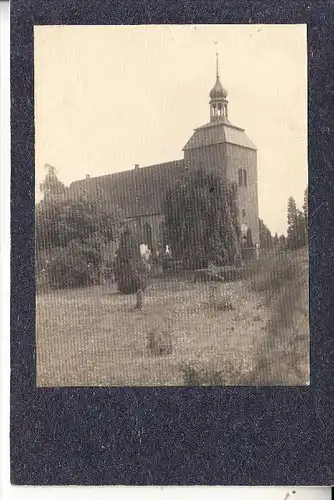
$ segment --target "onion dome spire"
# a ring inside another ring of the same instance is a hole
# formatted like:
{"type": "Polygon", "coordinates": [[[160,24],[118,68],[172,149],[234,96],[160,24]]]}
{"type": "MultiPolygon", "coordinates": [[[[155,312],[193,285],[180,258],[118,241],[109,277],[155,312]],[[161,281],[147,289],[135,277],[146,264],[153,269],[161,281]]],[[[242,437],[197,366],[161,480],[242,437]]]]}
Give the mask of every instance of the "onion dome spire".
{"type": "Polygon", "coordinates": [[[227,119],[227,97],[228,93],[226,89],[222,85],[220,80],[219,69],[219,65],[218,52],[216,55],[216,81],[214,86],[211,90],[209,95],[210,97],[210,111],[211,121],[223,118],[223,119],[227,119]]]}

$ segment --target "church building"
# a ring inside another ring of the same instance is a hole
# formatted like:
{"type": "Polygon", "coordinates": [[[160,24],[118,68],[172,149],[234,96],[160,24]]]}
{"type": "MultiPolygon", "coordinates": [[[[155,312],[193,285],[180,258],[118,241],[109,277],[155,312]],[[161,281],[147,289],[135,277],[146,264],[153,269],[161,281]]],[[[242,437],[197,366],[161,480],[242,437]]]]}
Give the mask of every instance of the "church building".
{"type": "Polygon", "coordinates": [[[73,182],[69,187],[71,196],[102,197],[121,209],[127,225],[140,234],[142,242],[151,248],[163,243],[164,227],[164,202],[166,194],[176,181],[179,175],[187,169],[194,168],[212,169],[228,180],[238,186],[238,205],[241,228],[244,235],[249,228],[254,242],[259,242],[257,166],[257,149],[243,129],[230,123],[227,96],[227,91],[222,85],[220,78],[217,57],[216,82],[209,95],[209,111],[210,121],[196,129],[183,149],[184,159],[143,167],[136,165],[132,170],[91,178],[88,174],[85,179],[73,182]]]}

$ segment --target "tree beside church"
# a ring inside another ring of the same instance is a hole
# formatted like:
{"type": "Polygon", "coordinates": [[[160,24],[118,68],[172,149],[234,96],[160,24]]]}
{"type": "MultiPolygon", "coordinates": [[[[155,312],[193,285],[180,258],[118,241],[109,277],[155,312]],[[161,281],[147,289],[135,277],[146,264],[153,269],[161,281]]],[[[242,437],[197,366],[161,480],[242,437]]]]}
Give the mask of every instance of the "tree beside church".
{"type": "Polygon", "coordinates": [[[105,262],[106,248],[109,243],[118,239],[122,217],[120,212],[117,208],[107,204],[104,199],[88,200],[84,198],[74,199],[70,197],[63,183],[58,179],[56,169],[53,167],[48,169],[45,180],[41,186],[44,197],[36,206],[35,215],[37,277],[39,282],[52,288],[77,286],[81,286],[101,282],[105,262]]]}
{"type": "Polygon", "coordinates": [[[208,172],[202,169],[186,172],[176,185],[167,194],[165,204],[165,221],[167,238],[173,250],[173,256],[182,260],[185,266],[189,268],[204,268],[211,262],[217,265],[232,265],[240,255],[240,226],[238,217],[235,186],[227,184],[221,177],[213,172],[208,172]]]}

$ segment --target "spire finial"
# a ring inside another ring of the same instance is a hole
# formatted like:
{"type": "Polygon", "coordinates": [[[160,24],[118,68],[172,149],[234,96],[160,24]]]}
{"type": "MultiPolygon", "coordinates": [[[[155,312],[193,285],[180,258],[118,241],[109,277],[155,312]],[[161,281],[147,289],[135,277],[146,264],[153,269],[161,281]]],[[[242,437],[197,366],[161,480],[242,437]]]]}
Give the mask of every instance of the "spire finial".
{"type": "Polygon", "coordinates": [[[216,77],[219,78],[219,55],[220,54],[216,53],[216,77]]]}

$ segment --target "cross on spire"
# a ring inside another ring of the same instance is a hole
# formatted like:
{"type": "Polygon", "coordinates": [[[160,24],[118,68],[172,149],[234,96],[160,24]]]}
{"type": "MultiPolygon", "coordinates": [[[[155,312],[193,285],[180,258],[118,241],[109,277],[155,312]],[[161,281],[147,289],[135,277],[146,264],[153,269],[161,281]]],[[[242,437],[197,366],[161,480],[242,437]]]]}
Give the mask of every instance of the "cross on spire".
{"type": "Polygon", "coordinates": [[[216,77],[219,78],[219,55],[220,54],[216,53],[216,77]]]}

